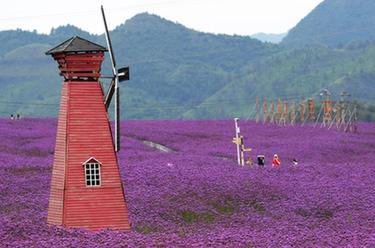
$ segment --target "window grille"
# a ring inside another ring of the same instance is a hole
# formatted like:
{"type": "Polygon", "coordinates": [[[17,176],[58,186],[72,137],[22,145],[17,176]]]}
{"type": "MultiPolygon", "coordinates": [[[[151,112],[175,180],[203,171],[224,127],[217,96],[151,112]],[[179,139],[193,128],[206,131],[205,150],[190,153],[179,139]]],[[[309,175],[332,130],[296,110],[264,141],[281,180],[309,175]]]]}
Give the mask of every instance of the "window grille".
{"type": "Polygon", "coordinates": [[[85,166],[85,170],[86,186],[90,187],[95,186],[100,186],[101,184],[100,166],[99,163],[86,163],[85,166]]]}

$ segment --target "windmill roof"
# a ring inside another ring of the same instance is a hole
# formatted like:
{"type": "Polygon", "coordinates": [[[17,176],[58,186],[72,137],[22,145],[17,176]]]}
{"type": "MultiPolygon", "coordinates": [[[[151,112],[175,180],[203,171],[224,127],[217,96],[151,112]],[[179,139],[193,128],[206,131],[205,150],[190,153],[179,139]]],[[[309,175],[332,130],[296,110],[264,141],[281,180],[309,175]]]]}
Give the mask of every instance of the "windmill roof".
{"type": "Polygon", "coordinates": [[[103,52],[107,51],[107,48],[77,36],[74,36],[55,47],[47,51],[46,54],[49,55],[57,53],[66,52],[64,53],[71,52],[86,52],[99,51],[103,51],[103,52]]]}

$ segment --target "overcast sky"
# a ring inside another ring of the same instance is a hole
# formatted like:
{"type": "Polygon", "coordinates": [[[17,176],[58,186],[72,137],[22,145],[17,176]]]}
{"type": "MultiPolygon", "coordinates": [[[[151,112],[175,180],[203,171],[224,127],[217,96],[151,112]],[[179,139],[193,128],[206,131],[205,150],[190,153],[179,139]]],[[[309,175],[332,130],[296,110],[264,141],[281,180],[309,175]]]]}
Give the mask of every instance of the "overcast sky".
{"type": "Polygon", "coordinates": [[[271,33],[284,33],[293,27],[323,0],[121,0],[21,0],[3,0],[0,9],[0,30],[6,30],[20,28],[24,30],[36,30],[40,33],[49,33],[52,27],[57,27],[61,25],[72,24],[92,33],[103,33],[103,26],[100,13],[100,5],[103,4],[106,12],[109,29],[113,29],[138,13],[147,12],[159,15],[169,20],[177,22],[195,30],[214,33],[249,35],[260,32],[271,33]]]}

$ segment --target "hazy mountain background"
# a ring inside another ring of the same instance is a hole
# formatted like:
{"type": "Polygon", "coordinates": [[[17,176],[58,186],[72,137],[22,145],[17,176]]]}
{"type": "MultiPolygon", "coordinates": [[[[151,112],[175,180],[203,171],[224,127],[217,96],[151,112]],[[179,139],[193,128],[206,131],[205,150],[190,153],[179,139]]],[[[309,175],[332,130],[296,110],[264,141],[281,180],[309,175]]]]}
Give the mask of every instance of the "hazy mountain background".
{"type": "Polygon", "coordinates": [[[293,47],[302,47],[306,45],[316,44],[336,48],[342,48],[351,42],[362,41],[371,41],[375,40],[375,33],[374,29],[375,21],[375,1],[371,0],[326,0],[317,6],[309,15],[304,18],[291,30],[281,44],[293,47]]]}
{"type": "MultiPolygon", "coordinates": [[[[113,30],[111,35],[118,65],[129,65],[131,69],[131,80],[121,85],[122,118],[132,119],[225,118],[236,116],[247,117],[253,109],[256,96],[272,99],[279,97],[298,100],[302,97],[317,97],[322,88],[328,88],[337,99],[341,91],[345,90],[351,93],[352,99],[360,102],[367,112],[361,118],[368,120],[375,119],[371,105],[375,104],[375,37],[375,31],[371,30],[373,23],[367,19],[370,13],[375,13],[375,4],[369,1],[326,0],[289,32],[280,45],[242,36],[216,35],[194,31],[181,25],[147,13],[139,14],[113,30]],[[336,21],[345,25],[333,25],[329,29],[330,39],[317,38],[322,31],[311,31],[312,28],[323,29],[322,24],[331,22],[333,12],[336,21]],[[358,27],[368,30],[365,37],[351,31],[358,27]],[[358,2],[364,5],[361,13],[358,2]],[[355,9],[352,17],[350,10],[355,9]]],[[[30,116],[57,116],[62,79],[58,75],[57,63],[51,58],[45,55],[45,51],[75,35],[105,45],[104,35],[92,35],[76,27],[68,25],[53,29],[49,35],[43,35],[33,32],[18,30],[0,32],[0,111],[0,115],[7,116],[13,113],[30,116]]],[[[107,58],[103,70],[103,74],[109,74],[109,64],[107,58]]]]}
{"type": "Polygon", "coordinates": [[[287,33],[276,34],[272,34],[266,33],[260,32],[262,33],[257,33],[250,36],[252,38],[257,39],[263,42],[268,42],[278,44],[276,43],[280,43],[287,34],[287,33]]]}

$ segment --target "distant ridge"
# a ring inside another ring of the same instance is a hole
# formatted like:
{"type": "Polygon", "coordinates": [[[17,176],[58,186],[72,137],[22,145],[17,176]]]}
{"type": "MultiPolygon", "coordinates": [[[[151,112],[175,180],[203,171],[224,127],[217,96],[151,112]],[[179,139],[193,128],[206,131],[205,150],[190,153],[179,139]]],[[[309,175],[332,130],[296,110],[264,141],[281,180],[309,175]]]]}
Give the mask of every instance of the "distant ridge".
{"type": "Polygon", "coordinates": [[[307,16],[300,21],[288,34],[283,40],[281,44],[292,47],[302,47],[308,45],[322,45],[332,47],[343,47],[352,42],[361,41],[375,41],[375,0],[325,0],[320,4],[307,16]]]}
{"type": "MultiPolygon", "coordinates": [[[[122,102],[125,112],[122,116],[135,119],[144,118],[183,118],[185,112],[206,99],[228,83],[232,75],[244,65],[271,54],[279,48],[248,37],[224,35],[217,35],[195,31],[184,26],[157,16],[142,12],[110,31],[118,65],[129,65],[131,69],[131,80],[123,86],[122,102]]],[[[19,112],[25,115],[57,115],[60,92],[61,82],[56,65],[53,60],[43,54],[48,50],[73,36],[77,35],[95,43],[106,46],[104,35],[93,35],[72,25],[68,25],[53,29],[49,35],[43,35],[36,33],[19,30],[0,32],[0,39],[3,43],[0,47],[0,97],[4,102],[0,107],[0,113],[5,114],[19,112]],[[18,99],[19,104],[12,104],[18,99]]],[[[108,58],[104,61],[103,74],[110,73],[108,58]]]]}
{"type": "MultiPolygon", "coordinates": [[[[122,116],[127,119],[220,119],[236,117],[248,118],[254,107],[255,97],[266,97],[270,100],[285,97],[298,99],[302,96],[308,97],[315,95],[323,88],[329,88],[335,97],[343,90],[351,92],[351,99],[360,101],[366,104],[375,104],[375,42],[352,42],[339,49],[332,49],[325,45],[297,48],[265,42],[246,36],[217,35],[195,31],[179,24],[154,15],[143,13],[135,16],[111,31],[111,35],[118,66],[130,66],[131,80],[121,85],[121,101],[122,116]]],[[[54,28],[49,35],[17,30],[0,32],[0,117],[18,113],[24,116],[57,116],[62,81],[55,62],[45,52],[73,36],[77,35],[105,47],[105,37],[101,35],[93,35],[72,25],[54,28]]],[[[375,109],[368,112],[361,110],[361,116],[367,120],[375,120],[375,109]]],[[[110,64],[107,56],[101,72],[107,76],[110,72],[110,64]]]]}
{"type": "Polygon", "coordinates": [[[261,33],[257,33],[250,36],[251,37],[257,39],[263,42],[267,42],[274,43],[276,44],[281,42],[283,38],[287,35],[287,33],[275,34],[261,33]]]}

